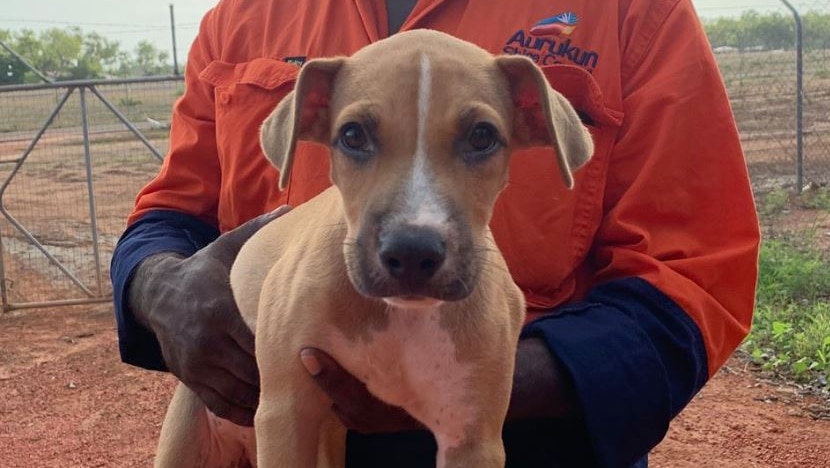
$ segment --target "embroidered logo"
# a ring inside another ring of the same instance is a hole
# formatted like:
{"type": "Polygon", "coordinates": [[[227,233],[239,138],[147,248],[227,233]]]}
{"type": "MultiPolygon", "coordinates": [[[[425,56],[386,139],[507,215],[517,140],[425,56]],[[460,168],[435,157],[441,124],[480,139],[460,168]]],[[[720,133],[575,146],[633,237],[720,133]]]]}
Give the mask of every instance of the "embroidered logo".
{"type": "Polygon", "coordinates": [[[520,29],[510,36],[503,49],[505,54],[525,55],[541,66],[559,64],[570,64],[579,66],[592,73],[599,64],[600,56],[598,52],[584,49],[575,44],[571,37],[580,22],[579,16],[573,12],[565,12],[540,20],[528,29],[520,29]]]}
{"type": "Polygon", "coordinates": [[[575,29],[579,21],[578,16],[572,12],[566,12],[558,15],[543,19],[530,28],[530,33],[537,36],[570,36],[575,29]]]}

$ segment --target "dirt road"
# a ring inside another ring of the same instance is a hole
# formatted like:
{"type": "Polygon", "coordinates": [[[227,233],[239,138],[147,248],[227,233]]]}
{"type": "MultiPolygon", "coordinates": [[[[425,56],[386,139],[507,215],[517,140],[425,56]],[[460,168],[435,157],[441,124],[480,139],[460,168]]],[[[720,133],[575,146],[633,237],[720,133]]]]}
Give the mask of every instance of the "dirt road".
{"type": "MultiPolygon", "coordinates": [[[[150,467],[165,405],[175,382],[167,375],[143,371],[121,364],[117,357],[117,345],[111,311],[106,305],[84,308],[21,312],[0,316],[0,466],[8,468],[25,467],[150,467]]],[[[830,464],[830,421],[814,420],[809,417],[820,402],[814,399],[799,397],[792,389],[760,381],[738,361],[733,361],[704,390],[674,423],[665,441],[655,449],[651,458],[651,467],[821,467],[830,464]]]]}

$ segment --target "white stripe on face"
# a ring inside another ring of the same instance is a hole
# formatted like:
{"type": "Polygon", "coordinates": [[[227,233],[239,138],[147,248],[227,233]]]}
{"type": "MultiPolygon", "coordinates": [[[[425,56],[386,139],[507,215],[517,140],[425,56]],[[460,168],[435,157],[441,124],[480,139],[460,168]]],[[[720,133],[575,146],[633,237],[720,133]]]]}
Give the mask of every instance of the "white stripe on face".
{"type": "Polygon", "coordinates": [[[422,54],[420,58],[420,70],[418,96],[418,114],[416,146],[412,171],[407,189],[407,200],[406,211],[409,223],[417,225],[429,225],[434,226],[444,224],[448,219],[448,215],[440,204],[438,195],[434,189],[434,179],[428,166],[426,129],[430,105],[432,81],[431,65],[427,54],[422,54]]]}

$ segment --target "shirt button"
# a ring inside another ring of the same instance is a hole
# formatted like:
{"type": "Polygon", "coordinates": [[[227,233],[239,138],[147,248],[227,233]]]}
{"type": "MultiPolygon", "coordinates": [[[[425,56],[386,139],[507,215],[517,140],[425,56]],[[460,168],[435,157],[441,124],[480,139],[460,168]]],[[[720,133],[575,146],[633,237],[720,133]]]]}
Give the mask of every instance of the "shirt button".
{"type": "Polygon", "coordinates": [[[220,102],[223,104],[229,104],[231,100],[231,96],[230,93],[226,92],[222,92],[220,95],[220,102]]]}

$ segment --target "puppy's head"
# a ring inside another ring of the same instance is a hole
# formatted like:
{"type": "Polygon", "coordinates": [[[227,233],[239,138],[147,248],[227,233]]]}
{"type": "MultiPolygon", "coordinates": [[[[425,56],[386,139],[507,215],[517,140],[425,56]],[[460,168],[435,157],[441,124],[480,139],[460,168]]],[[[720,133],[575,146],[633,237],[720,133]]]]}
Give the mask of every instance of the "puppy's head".
{"type": "Polygon", "coordinates": [[[476,46],[437,32],[421,30],[398,34],[360,50],[353,57],[312,60],[302,68],[294,91],[283,100],[264,123],[261,133],[264,152],[280,170],[280,183],[284,188],[290,176],[296,142],[305,139],[331,147],[331,177],[342,196],[349,235],[344,248],[350,279],[361,293],[403,306],[427,305],[466,297],[474,288],[483,265],[486,232],[496,198],[507,182],[509,156],[514,149],[532,146],[552,147],[550,157],[557,157],[564,182],[569,188],[573,183],[572,171],[585,163],[593,152],[592,140],[569,103],[550,87],[539,69],[527,58],[516,56],[494,57],[476,46]]]}

